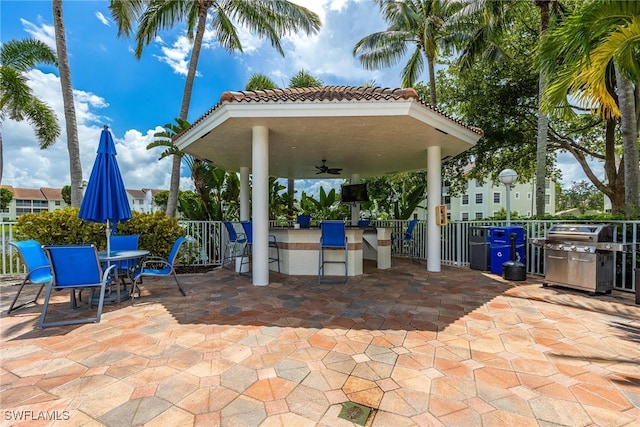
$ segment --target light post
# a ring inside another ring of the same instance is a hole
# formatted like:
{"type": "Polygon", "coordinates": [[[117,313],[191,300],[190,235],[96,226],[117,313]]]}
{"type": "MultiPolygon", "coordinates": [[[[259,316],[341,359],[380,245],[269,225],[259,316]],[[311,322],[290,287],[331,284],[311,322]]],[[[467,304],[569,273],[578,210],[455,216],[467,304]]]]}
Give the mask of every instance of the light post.
{"type": "Polygon", "coordinates": [[[510,190],[511,186],[516,182],[518,176],[516,172],[511,169],[505,169],[500,172],[498,179],[505,185],[506,189],[506,194],[507,226],[510,226],[510,190]]]}

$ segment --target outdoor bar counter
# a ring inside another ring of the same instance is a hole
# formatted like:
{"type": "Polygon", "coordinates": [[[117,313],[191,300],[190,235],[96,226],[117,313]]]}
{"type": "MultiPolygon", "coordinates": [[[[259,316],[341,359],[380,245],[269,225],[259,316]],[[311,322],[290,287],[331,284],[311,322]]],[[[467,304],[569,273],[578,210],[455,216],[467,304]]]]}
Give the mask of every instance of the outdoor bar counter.
{"type": "MultiPolygon", "coordinates": [[[[319,241],[320,243],[321,232],[319,228],[306,228],[274,227],[269,230],[269,234],[275,236],[279,247],[280,269],[282,273],[290,275],[317,275],[318,271],[319,241]]],[[[348,244],[348,276],[362,275],[363,271],[363,259],[371,259],[377,261],[377,269],[386,269],[391,267],[391,228],[363,229],[356,227],[346,227],[346,233],[348,244]]],[[[344,276],[344,264],[325,264],[325,275],[344,276]]],[[[340,250],[324,250],[325,260],[344,261],[344,252],[340,250]]],[[[273,262],[269,268],[277,271],[277,266],[273,262]]],[[[270,248],[271,256],[275,255],[275,249],[270,248]]]]}

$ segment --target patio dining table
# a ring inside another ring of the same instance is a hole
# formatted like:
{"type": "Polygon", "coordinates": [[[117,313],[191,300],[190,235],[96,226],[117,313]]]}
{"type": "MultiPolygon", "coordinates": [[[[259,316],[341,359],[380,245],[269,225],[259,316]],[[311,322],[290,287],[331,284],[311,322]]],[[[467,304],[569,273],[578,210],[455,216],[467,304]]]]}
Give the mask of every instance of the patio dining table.
{"type": "MultiPolygon", "coordinates": [[[[98,254],[99,260],[107,266],[108,266],[112,263],[119,263],[123,261],[132,262],[146,256],[150,253],[148,250],[127,250],[115,251],[113,250],[108,253],[105,251],[99,251],[98,254]]],[[[110,291],[108,295],[105,295],[104,303],[120,303],[122,299],[125,299],[129,296],[125,286],[124,292],[120,292],[120,287],[115,291],[110,291]]],[[[124,280],[122,277],[119,282],[124,286],[124,280]]],[[[118,280],[117,273],[116,274],[116,280],[118,280]]],[[[127,272],[127,274],[132,281],[132,279],[127,272]]]]}

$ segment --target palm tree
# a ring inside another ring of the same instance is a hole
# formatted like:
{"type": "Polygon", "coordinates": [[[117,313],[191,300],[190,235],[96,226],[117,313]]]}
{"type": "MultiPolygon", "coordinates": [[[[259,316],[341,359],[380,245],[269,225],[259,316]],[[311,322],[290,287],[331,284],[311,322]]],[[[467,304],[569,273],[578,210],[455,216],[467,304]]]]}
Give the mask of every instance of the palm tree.
{"type": "MultiPolygon", "coordinates": [[[[540,68],[552,79],[544,95],[543,106],[548,112],[559,111],[565,114],[574,114],[568,101],[568,95],[575,97],[585,106],[594,108],[598,114],[612,123],[620,119],[623,142],[624,209],[627,217],[640,212],[640,178],[638,146],[639,126],[637,112],[640,101],[640,64],[638,60],[638,41],[640,34],[640,3],[633,1],[609,1],[589,2],[581,6],[546,38],[540,48],[540,68]]],[[[613,165],[605,166],[609,174],[613,173],[613,165]]]]}
{"type": "Polygon", "coordinates": [[[246,84],[244,89],[248,91],[265,90],[270,90],[277,89],[277,85],[267,76],[259,73],[254,73],[256,74],[251,75],[246,84]]]}
{"type": "MultiPolygon", "coordinates": [[[[242,52],[242,47],[237,29],[234,23],[238,23],[262,37],[267,38],[280,54],[285,55],[279,39],[288,32],[303,30],[307,34],[316,34],[321,25],[320,19],[316,14],[305,8],[284,0],[246,0],[224,1],[204,0],[182,1],[150,0],[111,0],[110,7],[113,16],[119,27],[119,35],[129,36],[134,22],[139,21],[136,36],[137,45],[135,49],[136,58],[140,59],[144,47],[150,44],[161,30],[169,29],[181,22],[186,22],[188,35],[194,41],[180,109],[179,118],[187,120],[197,66],[209,12],[213,15],[211,25],[221,46],[230,52],[237,50],[242,52]]],[[[171,179],[170,192],[166,215],[175,216],[179,186],[181,158],[174,156],[171,179]]]]}
{"type": "Polygon", "coordinates": [[[82,167],[80,157],[80,152],[73,92],[69,62],[67,53],[65,29],[64,25],[62,5],[62,0],[53,0],[53,9],[54,27],[57,53],[58,57],[60,78],[65,117],[67,138],[67,146],[69,154],[70,170],[71,198],[71,205],[74,207],[80,207],[83,195],[82,190],[82,167]]]}
{"type": "Polygon", "coordinates": [[[451,40],[447,35],[445,23],[460,7],[460,3],[443,0],[375,0],[389,26],[385,31],[370,34],[357,42],[353,50],[353,55],[358,58],[364,67],[371,70],[383,67],[389,67],[398,63],[413,46],[413,51],[410,55],[409,59],[402,72],[402,87],[412,87],[416,82],[422,73],[424,65],[424,57],[426,57],[429,76],[430,102],[433,106],[437,104],[435,74],[435,63],[441,50],[448,50],[452,45],[451,40]]]}
{"type": "Polygon", "coordinates": [[[289,88],[298,88],[321,87],[324,83],[320,79],[301,69],[298,73],[291,77],[289,84],[289,88]]]}
{"type": "MultiPolygon", "coordinates": [[[[57,65],[57,59],[54,51],[42,42],[34,39],[25,39],[21,40],[11,40],[3,44],[0,48],[0,121],[6,117],[16,121],[27,120],[34,128],[41,148],[45,149],[55,142],[60,133],[60,127],[54,112],[49,106],[33,95],[31,90],[27,83],[26,73],[35,68],[37,64],[48,64],[57,65]]],[[[2,136],[0,132],[0,183],[2,178],[3,166],[3,155],[2,136]]]]}

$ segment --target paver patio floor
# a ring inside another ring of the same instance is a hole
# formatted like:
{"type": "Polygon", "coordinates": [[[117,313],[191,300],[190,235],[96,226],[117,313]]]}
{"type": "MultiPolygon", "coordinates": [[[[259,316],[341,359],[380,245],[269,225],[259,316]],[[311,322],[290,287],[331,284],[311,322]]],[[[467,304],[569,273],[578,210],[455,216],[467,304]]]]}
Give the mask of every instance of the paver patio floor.
{"type": "MultiPolygon", "coordinates": [[[[228,270],[180,275],[187,297],[181,296],[172,279],[145,280],[143,297],[136,303],[106,306],[100,323],[36,330],[40,304],[6,314],[17,286],[0,288],[0,389],[1,425],[212,426],[355,426],[338,415],[347,401],[372,408],[366,426],[640,426],[640,307],[633,304],[633,295],[618,292],[594,297],[572,290],[541,286],[541,278],[530,277],[524,282],[509,282],[486,272],[443,266],[441,273],[426,272],[425,266],[398,259],[391,270],[367,272],[345,284],[316,284],[315,277],[271,275],[271,285],[255,288],[249,278],[228,270]]],[[[68,293],[56,293],[55,309],[68,310],[68,293]]],[[[74,315],[84,315],[83,306],[74,315]]]]}

